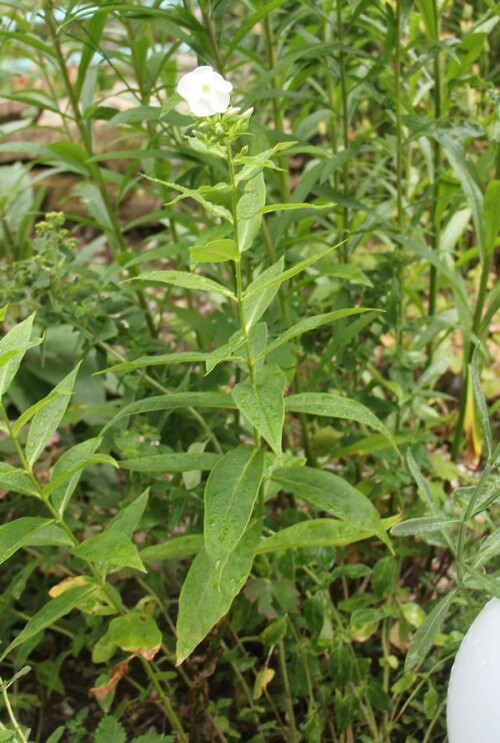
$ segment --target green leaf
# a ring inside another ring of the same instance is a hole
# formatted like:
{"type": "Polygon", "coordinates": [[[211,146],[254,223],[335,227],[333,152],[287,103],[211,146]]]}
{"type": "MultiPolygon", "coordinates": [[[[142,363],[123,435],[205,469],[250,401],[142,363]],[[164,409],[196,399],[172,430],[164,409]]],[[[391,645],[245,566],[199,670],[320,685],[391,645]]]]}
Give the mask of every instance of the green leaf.
{"type": "Polygon", "coordinates": [[[264,452],[249,446],[241,445],[235,449],[227,452],[211,471],[206,484],[204,498],[205,507],[204,530],[204,543],[205,549],[211,560],[218,568],[219,574],[241,540],[250,521],[263,477],[264,465],[264,452]]]}
{"type": "Polygon", "coordinates": [[[259,3],[257,10],[241,19],[242,22],[235,31],[234,35],[227,41],[230,41],[229,46],[226,52],[225,63],[229,60],[232,54],[238,45],[259,22],[263,18],[269,14],[273,10],[284,4],[287,0],[272,0],[262,5],[259,3]]]}
{"type": "Polygon", "coordinates": [[[44,398],[28,408],[20,415],[12,429],[14,437],[17,437],[17,435],[24,425],[32,419],[35,415],[37,413],[42,410],[54,399],[61,394],[71,395],[69,392],[62,393],[58,390],[54,389],[44,398]]]}
{"type": "Polygon", "coordinates": [[[340,264],[328,269],[325,273],[329,276],[336,278],[344,279],[348,281],[370,287],[373,287],[373,284],[366,274],[358,267],[350,264],[340,264]]]}
{"type": "MultiPolygon", "coordinates": [[[[278,285],[302,272],[311,265],[318,262],[323,258],[339,248],[346,241],[342,241],[334,246],[330,246],[322,251],[319,252],[312,257],[299,262],[287,270],[272,276],[268,278],[264,283],[262,280],[262,275],[258,277],[250,283],[243,295],[243,299],[247,299],[271,287],[278,285]]],[[[283,266],[281,259],[268,269],[268,272],[276,266],[283,266]]]]}
{"type": "Polygon", "coordinates": [[[285,399],[285,407],[287,412],[303,413],[349,420],[363,424],[381,432],[390,444],[397,450],[397,446],[392,435],[385,425],[365,406],[358,401],[328,393],[304,393],[290,396],[285,399]]]}
{"type": "Polygon", "coordinates": [[[231,239],[218,239],[201,246],[190,247],[190,256],[192,261],[201,262],[213,262],[211,263],[224,262],[230,260],[237,261],[239,257],[237,246],[235,240],[231,239]]]}
{"type": "Polygon", "coordinates": [[[35,315],[33,314],[28,318],[14,326],[0,341],[0,356],[12,352],[16,354],[0,367],[0,399],[7,391],[17,371],[26,352],[30,347],[30,341],[33,323],[35,315]]]}
{"type": "Polygon", "coordinates": [[[438,132],[434,135],[441,144],[460,183],[472,212],[481,257],[481,261],[484,265],[487,259],[487,250],[485,225],[483,217],[483,196],[478,184],[478,179],[475,167],[471,160],[469,160],[461,144],[452,139],[448,134],[438,132]]]}
{"type": "Polygon", "coordinates": [[[245,325],[247,332],[257,323],[274,299],[279,289],[279,282],[274,284],[269,285],[269,281],[272,281],[283,273],[284,258],[282,257],[279,261],[261,273],[252,283],[254,290],[253,294],[243,299],[243,314],[245,325]],[[267,285],[267,287],[261,291],[258,287],[267,285]]]}
{"type": "Polygon", "coordinates": [[[162,108],[157,106],[139,105],[132,108],[121,111],[114,116],[110,121],[110,124],[139,123],[147,121],[157,121],[163,113],[162,108]]]}
{"type": "Polygon", "coordinates": [[[11,491],[30,496],[39,496],[39,491],[36,485],[30,477],[24,471],[9,464],[1,462],[0,465],[0,488],[11,491]]]}
{"type": "Polygon", "coordinates": [[[231,358],[233,353],[243,345],[245,340],[242,332],[240,330],[231,336],[230,340],[209,354],[206,359],[206,374],[208,374],[222,361],[231,358]]]}
{"type": "Polygon", "coordinates": [[[240,254],[244,252],[250,248],[259,233],[262,220],[262,212],[261,210],[265,203],[266,197],[266,188],[263,173],[259,172],[256,176],[245,182],[242,195],[239,199],[237,205],[238,229],[238,247],[240,254]]]}
{"type": "Polygon", "coordinates": [[[261,214],[273,213],[279,211],[290,211],[306,209],[311,209],[316,210],[328,208],[331,209],[336,205],[332,203],[324,204],[317,204],[306,202],[288,202],[284,203],[275,204],[262,207],[260,211],[261,214]]]}
{"type": "Polygon", "coordinates": [[[137,653],[143,650],[148,650],[157,648],[161,645],[162,639],[162,635],[153,617],[147,616],[142,614],[138,611],[132,611],[124,616],[117,617],[111,620],[108,632],[110,640],[121,649],[127,652],[137,653]]]}
{"type": "Polygon", "coordinates": [[[101,438],[90,438],[85,441],[78,444],[66,450],[58,460],[54,466],[50,485],[54,485],[59,482],[56,487],[44,490],[45,495],[51,494],[51,500],[59,514],[63,514],[68,503],[76,487],[81,476],[82,471],[89,459],[94,453],[100,444],[101,438]],[[68,479],[60,480],[62,477],[68,479]]]}
{"type": "Polygon", "coordinates": [[[214,186],[203,186],[198,189],[190,189],[175,183],[163,181],[155,178],[148,178],[152,181],[180,192],[179,196],[168,202],[167,206],[173,205],[186,198],[190,198],[198,203],[210,214],[216,217],[221,217],[231,224],[233,220],[230,210],[205,198],[203,194],[215,195],[219,192],[226,192],[228,188],[227,184],[217,184],[214,186]]]}
{"type": "Polygon", "coordinates": [[[53,523],[53,519],[48,519],[33,517],[22,517],[0,526],[0,565],[7,560],[28,542],[39,531],[48,525],[53,523]]]}
{"type": "Polygon", "coordinates": [[[204,452],[194,453],[171,453],[139,457],[120,461],[120,467],[133,471],[156,473],[168,472],[173,473],[187,472],[195,470],[206,471],[210,471],[222,457],[218,454],[204,452]]]}
{"type": "Polygon", "coordinates": [[[64,726],[59,726],[47,739],[46,743],[59,743],[65,731],[65,730],[64,726]]]}
{"type": "Polygon", "coordinates": [[[296,549],[312,547],[323,547],[344,546],[373,536],[375,532],[371,530],[365,530],[346,522],[325,518],[304,521],[285,528],[261,541],[257,549],[258,554],[291,549],[296,549]]]}
{"type": "Polygon", "coordinates": [[[84,583],[86,584],[73,587],[63,592],[43,606],[27,623],[21,631],[10,644],[0,657],[0,661],[3,661],[8,654],[16,647],[27,641],[55,623],[62,617],[66,615],[72,610],[77,607],[90,597],[91,594],[97,590],[97,585],[90,583],[84,583]]]}
{"type": "Polygon", "coordinates": [[[95,734],[94,743],[126,743],[127,739],[127,734],[122,724],[118,720],[111,716],[105,716],[100,721],[96,729],[95,734]]]}
{"type": "Polygon", "coordinates": [[[277,455],[282,454],[282,433],[284,421],[284,391],[286,383],[285,375],[277,365],[267,365],[259,374],[255,386],[249,381],[237,384],[232,391],[232,396],[238,408],[251,425],[255,427],[277,455]]]}
{"type": "Polygon", "coordinates": [[[80,365],[79,363],[73,371],[63,379],[49,396],[56,392],[57,393],[43,409],[37,411],[32,420],[28,433],[26,447],[27,459],[30,469],[43,451],[47,442],[56,431],[66,411],[73,390],[74,384],[80,365]]]}
{"type": "Polygon", "coordinates": [[[149,497],[149,489],[147,489],[124,508],[122,508],[106,527],[106,531],[120,532],[130,538],[137,528],[148,503],[149,497]]]}
{"type": "Polygon", "coordinates": [[[443,598],[436,604],[421,626],[417,630],[411,641],[405,660],[404,669],[407,672],[413,669],[423,661],[430,650],[445,618],[446,618],[450,606],[456,594],[456,589],[453,589],[443,598]]]}
{"type": "Polygon", "coordinates": [[[434,0],[417,0],[417,5],[422,15],[427,33],[430,39],[437,41],[438,37],[437,32],[437,26],[438,20],[436,17],[436,5],[434,0]]]}
{"type": "Polygon", "coordinates": [[[303,467],[288,467],[275,470],[272,474],[272,479],[280,485],[285,491],[293,493],[297,497],[307,501],[317,508],[333,515],[348,522],[362,530],[373,532],[392,550],[391,544],[380,516],[370,500],[359,491],[344,480],[330,472],[305,466],[303,467]]]}
{"type": "Polygon", "coordinates": [[[409,519],[395,525],[391,530],[392,536],[401,537],[413,536],[440,531],[444,528],[453,526],[461,522],[459,519],[452,519],[444,517],[433,516],[421,517],[409,519]]]}
{"type": "Polygon", "coordinates": [[[182,588],[179,599],[179,610],[177,624],[177,665],[181,664],[207,635],[214,626],[229,610],[233,600],[243,587],[250,573],[261,531],[261,523],[256,523],[247,532],[240,541],[237,547],[231,554],[221,573],[203,548],[197,555],[193,561],[182,588]]]}
{"type": "Polygon", "coordinates": [[[110,422],[103,429],[102,434],[119,421],[132,415],[148,412],[171,410],[190,407],[202,407],[228,409],[235,409],[235,405],[230,395],[220,393],[204,392],[181,392],[165,395],[155,396],[131,403],[118,412],[110,422]]]}
{"type": "Polygon", "coordinates": [[[50,159],[58,164],[64,163],[69,171],[86,176],[95,174],[95,165],[89,161],[88,154],[80,145],[75,142],[67,141],[60,141],[47,145],[46,148],[49,152],[50,159]]]}
{"type": "Polygon", "coordinates": [[[132,361],[121,362],[110,367],[97,374],[118,371],[126,372],[151,366],[166,366],[184,363],[192,364],[193,363],[204,363],[208,355],[202,352],[182,352],[173,354],[160,354],[153,356],[142,356],[132,361]]]}
{"type": "Polygon", "coordinates": [[[471,369],[471,376],[473,395],[475,406],[477,411],[483,440],[485,444],[488,458],[491,457],[493,446],[491,428],[489,420],[487,404],[481,384],[479,368],[479,352],[480,346],[476,345],[472,356],[471,369]]]}
{"type": "Polygon", "coordinates": [[[498,205],[500,204],[500,180],[491,180],[488,184],[484,198],[484,214],[486,235],[485,236],[485,245],[486,259],[489,260],[494,250],[500,231],[500,209],[498,205]]]}
{"type": "Polygon", "coordinates": [[[106,564],[106,572],[111,572],[110,568],[117,569],[128,567],[144,572],[146,571],[135,546],[127,535],[113,530],[107,531],[107,530],[90,537],[80,544],[72,548],[72,553],[77,557],[88,562],[95,563],[106,564]]]}
{"type": "Polygon", "coordinates": [[[371,308],[352,308],[348,309],[343,309],[302,319],[282,333],[279,337],[268,346],[266,350],[255,359],[256,360],[268,354],[285,343],[307,332],[314,330],[323,325],[332,323],[340,319],[365,312],[370,312],[375,311],[371,308]]]}
{"type": "Polygon", "coordinates": [[[140,552],[140,558],[145,562],[150,562],[158,560],[173,559],[178,559],[197,554],[203,547],[204,541],[202,535],[185,535],[187,536],[175,537],[162,544],[152,545],[145,548],[140,552]]]}
{"type": "Polygon", "coordinates": [[[139,281],[149,283],[156,283],[172,285],[178,287],[192,290],[214,292],[235,300],[235,296],[230,289],[206,277],[196,274],[181,271],[169,270],[159,270],[145,273],[128,281],[139,281]]]}

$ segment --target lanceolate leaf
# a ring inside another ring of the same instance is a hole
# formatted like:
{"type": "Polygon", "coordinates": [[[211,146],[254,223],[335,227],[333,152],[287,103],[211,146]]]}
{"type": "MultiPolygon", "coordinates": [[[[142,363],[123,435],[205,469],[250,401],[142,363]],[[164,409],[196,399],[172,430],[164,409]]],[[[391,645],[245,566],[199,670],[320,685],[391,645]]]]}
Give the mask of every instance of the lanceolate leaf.
{"type": "Polygon", "coordinates": [[[343,479],[328,471],[320,470],[305,466],[283,468],[276,470],[272,473],[272,479],[280,485],[286,492],[291,492],[296,496],[309,502],[316,508],[327,512],[355,526],[361,530],[365,530],[375,533],[387,546],[391,546],[382,521],[377,511],[367,497],[343,479]]]}
{"type": "Polygon", "coordinates": [[[4,462],[0,464],[0,488],[26,495],[39,496],[39,491],[33,480],[22,470],[4,462]]]}
{"type": "Polygon", "coordinates": [[[207,480],[204,498],[205,504],[204,537],[205,548],[210,558],[218,567],[219,573],[240,541],[250,521],[263,476],[264,462],[264,452],[249,446],[243,445],[228,452],[214,467],[207,480]]]}
{"type": "Polygon", "coordinates": [[[350,316],[364,312],[370,312],[375,311],[371,308],[353,308],[337,310],[329,313],[321,314],[305,318],[295,324],[282,333],[277,339],[270,344],[261,356],[266,355],[280,346],[298,336],[322,326],[350,316]]]}
{"type": "Polygon", "coordinates": [[[70,396],[73,390],[74,384],[80,365],[79,363],[73,371],[62,380],[53,391],[58,393],[46,406],[35,414],[31,423],[28,433],[26,447],[27,460],[30,467],[35,463],[50,438],[56,431],[62,419],[70,401],[70,396]]]}
{"type": "MultiPolygon", "coordinates": [[[[264,282],[261,275],[251,282],[244,293],[244,299],[247,299],[273,286],[278,285],[302,272],[308,267],[317,262],[337,249],[343,244],[343,242],[334,246],[330,246],[317,253],[313,256],[297,263],[290,268],[275,275],[267,275],[264,282]]],[[[270,268],[283,265],[281,259],[270,268]]]]}
{"type": "Polygon", "coordinates": [[[190,256],[192,261],[201,262],[211,262],[216,263],[231,260],[236,261],[239,257],[237,246],[234,239],[219,239],[208,242],[207,244],[190,248],[190,256]]]}
{"type": "Polygon", "coordinates": [[[210,408],[233,409],[236,407],[230,395],[220,393],[206,392],[182,392],[169,395],[163,395],[150,397],[127,405],[121,410],[117,414],[103,429],[103,434],[118,421],[136,414],[159,411],[172,410],[190,407],[205,407],[210,408]]]}
{"type": "Polygon", "coordinates": [[[148,503],[149,495],[149,488],[130,503],[119,511],[117,515],[110,521],[106,528],[107,531],[119,532],[130,538],[137,528],[148,503]]]}
{"type": "Polygon", "coordinates": [[[352,524],[334,519],[321,518],[304,521],[283,529],[269,537],[262,540],[257,549],[258,554],[285,550],[312,547],[324,547],[343,546],[374,536],[374,531],[360,529],[352,524]]]}
{"type": "Polygon", "coordinates": [[[56,482],[65,474],[70,473],[65,481],[61,482],[51,493],[51,499],[53,504],[61,515],[63,513],[77,485],[81,475],[84,464],[94,453],[100,444],[101,438],[91,438],[72,447],[65,452],[55,464],[52,473],[51,484],[56,482]]]}
{"type": "Polygon", "coordinates": [[[406,671],[410,671],[422,662],[430,650],[445,618],[448,613],[449,608],[456,594],[456,589],[449,592],[444,598],[439,601],[416,632],[410,644],[406,657],[404,667],[406,671]]]}
{"type": "Polygon", "coordinates": [[[250,573],[261,531],[261,523],[256,523],[246,533],[230,556],[221,573],[203,548],[194,559],[182,588],[179,599],[179,611],[177,623],[177,665],[183,662],[206,636],[214,626],[229,610],[233,600],[243,587],[250,573]]]}
{"type": "Polygon", "coordinates": [[[243,193],[239,200],[237,205],[238,223],[238,249],[241,254],[250,248],[259,232],[262,219],[261,207],[264,206],[266,198],[266,188],[263,174],[261,172],[245,183],[243,193]]]}
{"type": "Polygon", "coordinates": [[[26,319],[16,325],[0,340],[0,356],[14,351],[15,353],[8,361],[0,366],[0,399],[8,389],[19,367],[24,355],[29,348],[32,329],[34,318],[34,313],[26,319]]]}
{"type": "Polygon", "coordinates": [[[27,623],[23,629],[10,644],[5,650],[0,657],[0,662],[15,648],[35,636],[48,627],[52,625],[86,600],[93,592],[97,590],[97,585],[90,583],[86,583],[83,585],[76,586],[65,591],[44,605],[27,623]]]}
{"type": "Polygon", "coordinates": [[[255,294],[244,299],[243,302],[243,312],[244,320],[247,331],[258,322],[275,297],[279,289],[279,283],[275,283],[260,292],[258,287],[268,284],[274,278],[282,273],[284,262],[282,257],[277,263],[262,272],[256,280],[252,284],[255,290],[255,294]]]}
{"type": "Polygon", "coordinates": [[[171,473],[186,472],[194,470],[208,471],[212,469],[217,462],[221,460],[221,455],[208,452],[184,452],[180,453],[170,453],[147,456],[130,459],[120,461],[120,467],[133,471],[146,472],[167,472],[171,473]]]}
{"type": "Polygon", "coordinates": [[[135,546],[126,534],[112,530],[107,530],[92,536],[72,549],[74,555],[86,561],[94,563],[106,564],[110,568],[105,572],[110,572],[111,569],[117,569],[127,567],[133,568],[145,572],[146,571],[135,546]]]}
{"type": "Polygon", "coordinates": [[[0,564],[6,561],[35,535],[39,531],[43,529],[48,525],[53,523],[52,519],[48,519],[33,517],[22,517],[0,526],[0,564]]]}
{"type": "Polygon", "coordinates": [[[284,401],[283,397],[286,380],[285,376],[278,366],[274,364],[265,367],[259,375],[255,387],[248,381],[235,385],[232,394],[234,400],[242,414],[258,431],[278,456],[282,451],[282,432],[284,421],[284,401]]]}
{"type": "Polygon", "coordinates": [[[132,361],[128,361],[119,363],[107,368],[99,373],[104,373],[114,371],[126,372],[151,366],[166,366],[184,363],[192,364],[205,361],[207,354],[200,352],[179,352],[181,353],[161,354],[150,356],[142,356],[132,361]]]}
{"type": "Polygon", "coordinates": [[[304,393],[286,397],[285,404],[287,412],[296,412],[343,419],[359,422],[381,432],[392,446],[397,449],[396,444],[389,430],[370,410],[358,401],[328,393],[304,393]]]}
{"type": "Polygon", "coordinates": [[[213,280],[201,275],[187,272],[171,270],[159,270],[144,273],[139,276],[134,278],[133,281],[139,281],[147,283],[161,283],[191,290],[214,292],[230,298],[235,299],[233,292],[225,286],[213,280]]]}
{"type": "Polygon", "coordinates": [[[173,538],[162,544],[151,545],[143,549],[140,553],[140,558],[145,562],[150,562],[158,560],[173,559],[179,559],[197,554],[203,547],[204,542],[202,534],[196,534],[194,535],[187,535],[173,538]]]}
{"type": "Polygon", "coordinates": [[[487,258],[487,250],[485,225],[483,215],[483,196],[477,181],[478,180],[474,165],[468,158],[461,144],[451,138],[448,134],[438,132],[435,136],[441,144],[462,187],[468,203],[471,209],[479,247],[482,262],[484,263],[487,258]]]}

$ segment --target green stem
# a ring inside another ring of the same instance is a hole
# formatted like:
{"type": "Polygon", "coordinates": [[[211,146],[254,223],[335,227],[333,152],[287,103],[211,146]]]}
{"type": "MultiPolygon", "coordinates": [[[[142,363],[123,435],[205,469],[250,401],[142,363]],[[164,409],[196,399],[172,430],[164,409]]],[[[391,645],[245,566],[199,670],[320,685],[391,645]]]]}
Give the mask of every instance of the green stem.
{"type": "Polygon", "coordinates": [[[283,685],[285,697],[285,703],[287,712],[289,728],[289,734],[288,739],[289,743],[298,743],[297,729],[289,681],[283,642],[281,640],[278,644],[278,652],[280,669],[283,685]]]}
{"type": "MultiPolygon", "coordinates": [[[[239,318],[241,330],[243,335],[249,373],[251,383],[254,388],[256,387],[255,366],[248,333],[244,316],[243,301],[242,258],[240,254],[236,264],[236,294],[239,318]]],[[[231,143],[227,143],[227,160],[231,193],[231,201],[233,221],[234,237],[239,254],[239,242],[238,219],[237,207],[238,199],[238,188],[236,182],[234,166],[232,155],[231,143]]]]}
{"type": "Polygon", "coordinates": [[[15,733],[20,743],[28,743],[28,741],[20,727],[17,721],[10,703],[9,697],[8,697],[6,684],[0,679],[0,686],[1,692],[6,709],[15,733]]]}
{"type": "Polygon", "coordinates": [[[215,59],[217,71],[223,75],[224,73],[224,62],[217,41],[214,27],[210,13],[203,4],[200,3],[200,7],[203,24],[206,30],[211,48],[215,59]]]}
{"type": "MultiPolygon", "coordinates": [[[[343,4],[342,0],[337,0],[336,5],[337,36],[340,47],[339,56],[340,83],[342,114],[342,136],[344,152],[349,148],[348,97],[345,53],[343,48],[344,40],[344,31],[342,19],[342,10],[343,4]]],[[[343,238],[349,233],[349,212],[347,206],[343,206],[342,210],[341,233],[341,238],[343,238]]],[[[348,196],[349,186],[349,171],[347,159],[343,164],[342,173],[342,188],[344,196],[348,196]]],[[[348,261],[348,253],[347,244],[343,244],[342,251],[344,262],[348,261]]]]}
{"type": "MultiPolygon", "coordinates": [[[[269,70],[274,72],[276,67],[276,46],[274,38],[270,14],[266,14],[264,21],[264,29],[269,70]]],[[[290,187],[289,180],[288,161],[286,157],[279,157],[278,164],[281,169],[280,174],[281,198],[283,203],[288,203],[290,196],[290,187]]],[[[277,134],[283,135],[284,131],[282,116],[282,109],[280,100],[277,96],[272,99],[274,127],[277,134]]],[[[275,91],[280,91],[282,87],[279,79],[275,71],[271,80],[275,91]]]]}
{"type": "Polygon", "coordinates": [[[456,557],[457,571],[457,581],[459,585],[463,585],[464,569],[463,563],[465,546],[465,541],[467,529],[485,485],[496,463],[500,448],[500,443],[491,456],[489,461],[482,473],[474,492],[469,501],[461,523],[459,535],[457,543],[456,557]]]}
{"type": "MultiPolygon", "coordinates": [[[[433,180],[431,212],[432,233],[432,250],[438,254],[440,247],[440,240],[441,222],[440,211],[441,207],[439,202],[440,184],[441,145],[436,138],[433,143],[433,180]]],[[[439,18],[436,0],[433,0],[433,10],[436,27],[436,31],[434,59],[434,122],[439,122],[442,112],[441,60],[438,46],[439,36],[439,18]]],[[[436,267],[431,264],[430,273],[429,300],[428,313],[429,317],[435,316],[437,297],[437,282],[438,276],[436,267]]],[[[434,349],[432,341],[428,346],[427,353],[427,366],[432,363],[434,349]]]]}
{"type": "MultiPolygon", "coordinates": [[[[459,402],[459,413],[451,452],[453,461],[457,461],[459,455],[466,412],[469,376],[469,368],[472,358],[473,348],[471,339],[464,340],[462,383],[459,402]]],[[[481,273],[479,290],[473,319],[472,332],[472,336],[478,336],[480,329],[487,292],[488,281],[491,269],[491,265],[492,261],[489,255],[483,262],[481,273]]]]}

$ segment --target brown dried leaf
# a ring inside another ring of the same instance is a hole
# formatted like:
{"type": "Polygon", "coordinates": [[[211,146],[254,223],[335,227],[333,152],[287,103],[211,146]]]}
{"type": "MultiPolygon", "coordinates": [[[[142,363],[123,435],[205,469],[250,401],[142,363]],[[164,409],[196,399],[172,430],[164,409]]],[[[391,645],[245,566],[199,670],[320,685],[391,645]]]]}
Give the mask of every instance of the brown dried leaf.
{"type": "Polygon", "coordinates": [[[116,686],[126,673],[130,661],[133,656],[132,655],[114,666],[111,672],[109,680],[105,683],[97,687],[94,687],[89,690],[89,696],[93,696],[99,700],[103,699],[115,690],[116,686]]]}

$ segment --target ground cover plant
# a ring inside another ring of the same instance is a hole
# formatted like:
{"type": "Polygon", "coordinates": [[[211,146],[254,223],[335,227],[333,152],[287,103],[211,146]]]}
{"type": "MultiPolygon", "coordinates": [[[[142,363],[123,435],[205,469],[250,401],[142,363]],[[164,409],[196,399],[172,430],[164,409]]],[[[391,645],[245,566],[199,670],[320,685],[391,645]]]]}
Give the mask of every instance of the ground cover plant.
{"type": "Polygon", "coordinates": [[[498,291],[496,257],[500,219],[500,128],[498,6],[493,2],[290,0],[90,2],[0,1],[0,271],[2,337],[0,341],[0,742],[209,741],[380,743],[445,741],[445,686],[462,635],[489,595],[500,596],[498,514],[498,291]]]}

